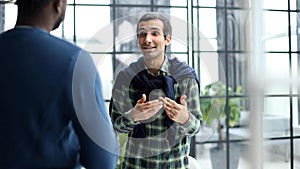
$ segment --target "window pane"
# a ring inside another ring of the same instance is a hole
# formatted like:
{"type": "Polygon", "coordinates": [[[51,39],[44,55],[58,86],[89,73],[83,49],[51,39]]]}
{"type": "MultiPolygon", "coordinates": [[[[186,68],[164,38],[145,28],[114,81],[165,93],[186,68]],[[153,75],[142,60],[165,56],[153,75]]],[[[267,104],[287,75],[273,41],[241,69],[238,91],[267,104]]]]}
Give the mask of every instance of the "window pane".
{"type": "Polygon", "coordinates": [[[215,7],[216,5],[216,0],[193,0],[193,5],[197,5],[207,7],[215,7]]]}
{"type": "Polygon", "coordinates": [[[115,50],[118,52],[139,52],[139,49],[137,40],[136,35],[136,31],[137,21],[140,16],[139,14],[135,14],[129,15],[126,14],[124,8],[118,8],[124,10],[123,12],[119,11],[117,11],[117,13],[118,19],[114,20],[114,22],[113,22],[115,30],[116,30],[114,38],[115,38],[115,50]]]}
{"type": "Polygon", "coordinates": [[[221,62],[217,53],[200,53],[200,64],[201,62],[200,69],[201,74],[200,77],[201,88],[207,85],[216,81],[220,81],[221,78],[225,78],[225,71],[224,67],[221,63],[221,62]]]}
{"type": "MultiPolygon", "coordinates": [[[[290,136],[290,123],[289,112],[287,111],[285,112],[281,112],[280,114],[276,114],[272,112],[263,115],[263,137],[267,139],[277,137],[286,137],[290,136]]],[[[274,101],[274,102],[282,100],[281,101],[285,100],[282,98],[277,98],[279,99],[273,98],[269,98],[268,101],[274,101]]],[[[282,110],[284,108],[282,108],[278,106],[277,108],[282,110]]],[[[283,104],[285,104],[284,101],[283,104]]]]}
{"type": "MultiPolygon", "coordinates": [[[[198,18],[199,22],[199,29],[200,31],[203,35],[204,36],[208,38],[216,38],[217,34],[216,25],[216,19],[215,21],[216,15],[216,11],[215,9],[201,8],[197,11],[194,11],[194,14],[198,14],[199,14],[198,18]],[[207,17],[208,16],[210,17],[207,17]]],[[[197,18],[198,17],[195,17],[195,21],[197,18]]],[[[197,23],[196,21],[195,23],[197,23]]],[[[198,15],[195,15],[196,16],[198,15]]]]}
{"type": "MultiPolygon", "coordinates": [[[[290,27],[291,31],[291,49],[292,51],[296,51],[300,50],[298,48],[298,44],[297,35],[298,37],[300,33],[300,29],[297,29],[297,13],[293,12],[290,13],[291,21],[291,29],[290,27]]],[[[298,27],[300,28],[299,25],[298,27]]]]}
{"type": "Polygon", "coordinates": [[[172,37],[171,48],[171,52],[187,52],[188,48],[187,37],[188,30],[187,32],[188,21],[187,23],[186,18],[187,13],[186,9],[172,9],[171,11],[170,20],[172,27],[172,37]],[[179,16],[180,15],[182,16],[179,16]]]}
{"type": "Polygon", "coordinates": [[[291,10],[295,10],[298,9],[297,6],[298,1],[297,3],[298,0],[290,0],[290,8],[291,10]]]}
{"type": "Polygon", "coordinates": [[[300,127],[299,129],[300,125],[299,127],[300,121],[298,119],[300,118],[299,113],[299,99],[298,97],[294,97],[292,98],[293,114],[293,123],[292,121],[293,125],[294,133],[292,133],[296,136],[300,136],[300,131],[299,133],[300,129],[299,131],[300,127]]]}
{"type": "MultiPolygon", "coordinates": [[[[294,160],[293,158],[294,162],[294,167],[296,168],[300,168],[300,158],[299,160],[300,152],[300,139],[295,139],[294,142],[294,150],[293,148],[294,154],[293,154],[294,156],[294,160]]],[[[299,133],[299,129],[298,131],[297,129],[297,133],[299,133]]],[[[300,134],[297,134],[299,135],[300,135],[300,134]]]]}
{"type": "Polygon", "coordinates": [[[106,54],[100,55],[102,54],[92,54],[92,57],[97,68],[102,82],[102,86],[103,96],[105,100],[110,99],[111,95],[112,88],[113,82],[113,71],[112,64],[113,60],[112,55],[106,54]]]}
{"type": "Polygon", "coordinates": [[[266,94],[288,94],[289,92],[289,80],[290,75],[289,60],[289,56],[288,54],[276,53],[272,53],[268,54],[265,54],[265,65],[266,77],[267,77],[265,85],[266,89],[266,94]]]}
{"type": "Polygon", "coordinates": [[[288,51],[289,49],[288,27],[288,14],[287,12],[283,12],[267,11],[268,12],[264,12],[264,19],[265,35],[264,33],[265,49],[267,51],[288,51]]]}
{"type": "Polygon", "coordinates": [[[276,0],[276,2],[273,1],[275,0],[266,0],[262,1],[263,3],[263,8],[268,9],[276,9],[287,10],[288,8],[288,1],[284,0],[276,0]]]}
{"type": "MultiPolygon", "coordinates": [[[[151,1],[147,1],[133,0],[115,0],[115,4],[126,4],[124,5],[128,4],[129,6],[129,4],[134,5],[150,5],[151,3],[151,1]]],[[[111,0],[111,3],[113,3],[113,0],[111,0]]]]}
{"type": "Polygon", "coordinates": [[[277,169],[282,169],[284,168],[289,169],[291,165],[290,162],[290,142],[288,139],[285,139],[281,140],[272,140],[264,141],[263,147],[264,145],[263,154],[263,168],[270,169],[268,168],[277,169]]]}
{"type": "Polygon", "coordinates": [[[290,116],[289,118],[290,112],[290,101],[289,97],[269,97],[265,98],[265,111],[263,115],[263,129],[264,136],[265,138],[278,137],[290,136],[290,116]]]}
{"type": "Polygon", "coordinates": [[[9,3],[10,4],[5,4],[5,21],[4,30],[8,30],[14,27],[16,23],[17,17],[17,6],[13,4],[9,3]]]}
{"type": "Polygon", "coordinates": [[[76,3],[79,4],[111,4],[109,3],[113,0],[104,0],[98,1],[100,0],[76,0],[76,3]]]}
{"type": "Polygon", "coordinates": [[[187,1],[181,0],[170,0],[170,5],[173,6],[187,6],[187,1]]]}
{"type": "MultiPolygon", "coordinates": [[[[77,44],[82,47],[84,47],[91,39],[97,43],[101,42],[101,39],[95,40],[94,37],[98,31],[101,31],[101,29],[110,24],[110,8],[108,7],[92,6],[79,6],[77,7],[76,8],[76,34],[77,44]]],[[[105,39],[109,37],[107,37],[102,38],[105,39]]],[[[105,36],[107,36],[106,33],[105,36]]]]}
{"type": "Polygon", "coordinates": [[[217,49],[217,41],[216,39],[217,35],[216,24],[216,20],[211,18],[216,18],[216,10],[214,9],[209,9],[202,8],[198,9],[193,10],[194,18],[194,25],[193,27],[195,32],[193,37],[194,39],[194,48],[195,50],[208,51],[216,51],[217,49]],[[207,17],[207,16],[211,16],[212,17],[207,17]]]}
{"type": "MultiPolygon", "coordinates": [[[[171,18],[174,17],[175,17],[184,21],[188,20],[187,19],[187,12],[188,12],[186,8],[171,8],[170,11],[171,18]]],[[[185,24],[181,26],[185,26],[188,24],[185,24]]]]}

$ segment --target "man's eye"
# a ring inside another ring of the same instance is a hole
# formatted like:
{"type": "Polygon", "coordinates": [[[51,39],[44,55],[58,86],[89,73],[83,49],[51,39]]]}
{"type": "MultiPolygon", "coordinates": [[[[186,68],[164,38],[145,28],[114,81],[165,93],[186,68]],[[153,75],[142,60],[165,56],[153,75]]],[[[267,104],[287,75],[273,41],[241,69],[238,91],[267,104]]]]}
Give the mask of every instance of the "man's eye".
{"type": "Polygon", "coordinates": [[[155,31],[151,33],[153,35],[151,36],[156,36],[160,35],[160,33],[156,31],[155,31]]]}
{"type": "Polygon", "coordinates": [[[146,37],[147,33],[145,32],[139,32],[138,35],[138,37],[146,37]]]}

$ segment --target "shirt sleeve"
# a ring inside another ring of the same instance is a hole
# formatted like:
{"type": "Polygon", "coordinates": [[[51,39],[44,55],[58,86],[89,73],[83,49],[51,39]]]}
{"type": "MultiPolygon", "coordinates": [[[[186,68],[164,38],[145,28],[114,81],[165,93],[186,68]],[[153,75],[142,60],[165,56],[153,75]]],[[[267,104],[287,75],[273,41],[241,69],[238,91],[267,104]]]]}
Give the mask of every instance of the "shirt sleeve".
{"type": "Polygon", "coordinates": [[[73,124],[80,143],[80,161],[83,166],[90,169],[97,168],[114,169],[118,160],[119,148],[118,141],[111,122],[109,115],[106,110],[103,98],[101,81],[96,66],[95,66],[91,57],[86,51],[82,51],[77,60],[74,68],[73,77],[72,88],[73,102],[77,118],[74,117],[73,124]]]}
{"type": "MultiPolygon", "coordinates": [[[[110,107],[109,109],[112,122],[115,130],[119,133],[124,133],[124,134],[128,133],[133,130],[135,126],[139,124],[138,122],[134,122],[132,119],[131,114],[131,110],[133,107],[129,97],[129,87],[126,87],[122,84],[118,85],[114,85],[112,94],[112,98],[110,102],[110,107]]],[[[117,76],[116,83],[114,84],[119,84],[118,79],[119,76],[117,76]]]]}
{"type": "Polygon", "coordinates": [[[199,87],[197,81],[194,79],[189,79],[191,78],[181,81],[183,82],[179,85],[182,92],[182,94],[184,94],[187,96],[186,101],[188,106],[189,114],[190,112],[189,120],[183,125],[179,125],[181,129],[186,135],[193,136],[197,134],[201,129],[202,119],[202,114],[200,108],[200,98],[199,87]]]}

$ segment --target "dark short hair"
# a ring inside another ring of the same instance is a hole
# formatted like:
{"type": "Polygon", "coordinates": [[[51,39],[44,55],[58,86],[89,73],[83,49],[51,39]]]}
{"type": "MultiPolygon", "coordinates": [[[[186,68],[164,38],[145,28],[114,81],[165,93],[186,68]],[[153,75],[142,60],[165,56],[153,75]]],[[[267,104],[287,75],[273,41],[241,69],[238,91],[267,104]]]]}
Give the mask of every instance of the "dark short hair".
{"type": "Polygon", "coordinates": [[[162,21],[164,26],[163,31],[165,37],[169,35],[172,35],[172,27],[170,22],[168,18],[167,20],[167,17],[160,13],[156,12],[149,12],[145,14],[139,19],[139,20],[137,24],[136,32],[138,33],[139,26],[140,22],[152,20],[158,19],[162,21]]]}
{"type": "Polygon", "coordinates": [[[33,15],[40,11],[40,10],[48,4],[51,0],[16,0],[15,4],[18,5],[18,13],[22,14],[23,15],[33,15]]]}

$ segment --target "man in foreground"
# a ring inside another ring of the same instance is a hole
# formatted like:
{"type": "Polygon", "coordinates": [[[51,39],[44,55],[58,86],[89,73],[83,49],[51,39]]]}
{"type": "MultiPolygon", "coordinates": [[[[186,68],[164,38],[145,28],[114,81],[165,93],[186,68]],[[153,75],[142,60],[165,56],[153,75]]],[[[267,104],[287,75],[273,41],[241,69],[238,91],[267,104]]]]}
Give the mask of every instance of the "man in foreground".
{"type": "Polygon", "coordinates": [[[18,15],[15,28],[0,34],[0,75],[2,79],[0,85],[1,90],[0,99],[1,114],[0,127],[1,138],[0,143],[0,168],[11,169],[32,169],[36,168],[43,169],[70,169],[83,167],[89,169],[114,169],[118,158],[118,143],[109,117],[106,111],[102,95],[101,82],[99,75],[90,55],[80,48],[70,43],[52,36],[49,32],[57,28],[64,19],[67,4],[67,0],[17,0],[18,10],[18,15]]]}

